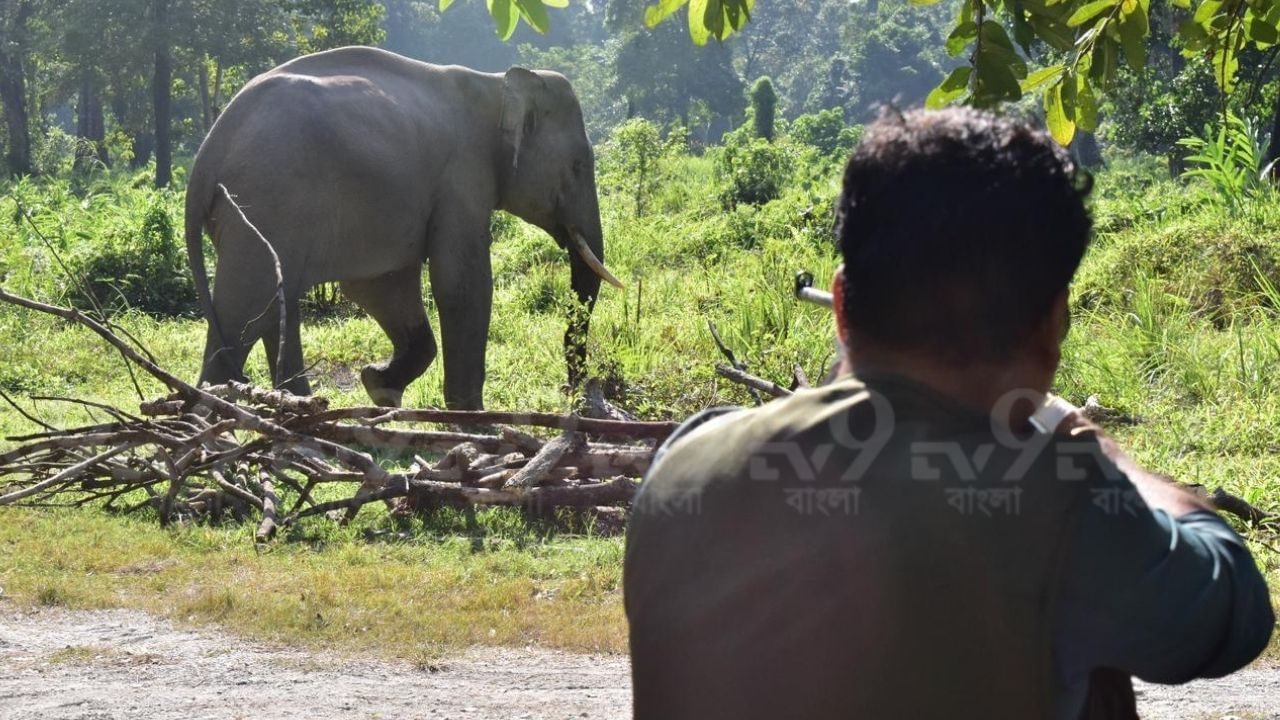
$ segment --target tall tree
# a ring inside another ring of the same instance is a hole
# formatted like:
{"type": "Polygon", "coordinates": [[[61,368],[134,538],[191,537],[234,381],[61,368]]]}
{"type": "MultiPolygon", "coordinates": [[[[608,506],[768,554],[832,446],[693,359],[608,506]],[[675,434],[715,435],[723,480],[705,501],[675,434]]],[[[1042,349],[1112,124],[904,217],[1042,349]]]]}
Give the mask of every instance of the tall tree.
{"type": "Polygon", "coordinates": [[[726,43],[737,55],[740,76],[750,78],[766,75],[772,78],[779,94],[781,114],[792,119],[801,113],[833,106],[817,103],[816,89],[830,73],[830,62],[846,51],[840,40],[841,30],[852,14],[863,12],[862,7],[840,2],[812,2],[808,0],[769,0],[759,3],[752,12],[750,25],[726,43]]]}
{"type": "Polygon", "coordinates": [[[942,48],[944,37],[939,30],[947,20],[938,7],[883,3],[874,10],[869,9],[852,15],[842,29],[843,45],[849,57],[849,74],[856,79],[856,94],[851,107],[853,119],[859,122],[870,119],[879,105],[894,104],[907,107],[920,105],[945,74],[944,67],[948,60],[942,48]]]}
{"type": "Polygon", "coordinates": [[[8,171],[14,175],[26,175],[32,173],[31,147],[26,84],[27,59],[31,42],[31,23],[35,8],[34,0],[4,0],[0,10],[4,13],[0,20],[0,102],[3,106],[8,133],[8,171]]]}
{"type": "Polygon", "coordinates": [[[200,107],[200,125],[206,133],[218,116],[230,88],[229,74],[239,71],[238,77],[251,77],[286,59],[297,51],[288,43],[291,27],[288,7],[279,0],[200,0],[191,4],[179,26],[187,28],[182,41],[189,62],[193,64],[200,107]]]}
{"type": "Polygon", "coordinates": [[[61,41],[55,44],[60,66],[65,66],[69,85],[74,84],[76,94],[77,136],[82,140],[77,150],[77,167],[83,167],[96,161],[109,162],[105,141],[107,98],[119,93],[112,88],[113,83],[123,85],[130,83],[128,78],[142,73],[150,62],[146,44],[136,42],[137,29],[145,23],[146,4],[137,0],[62,0],[47,9],[48,22],[62,31],[61,41]]]}
{"type": "Polygon", "coordinates": [[[168,188],[172,182],[172,94],[173,90],[171,0],[152,0],[152,38],[155,60],[152,86],[155,127],[156,188],[168,188]]]}
{"type": "Polygon", "coordinates": [[[378,45],[385,39],[386,34],[381,25],[387,9],[382,3],[371,0],[290,0],[290,6],[293,10],[299,50],[304,53],[312,53],[334,48],[353,45],[378,45]]]}
{"type": "Polygon", "coordinates": [[[82,73],[77,103],[77,136],[83,142],[76,149],[76,164],[79,169],[86,169],[96,161],[108,166],[110,161],[105,142],[105,117],[100,79],[97,73],[86,68],[82,73]]]}
{"type": "Polygon", "coordinates": [[[651,30],[641,27],[639,18],[626,0],[614,0],[608,9],[607,22],[620,37],[618,52],[614,62],[616,92],[626,97],[630,115],[638,114],[660,121],[678,120],[687,127],[693,128],[695,110],[705,110],[706,116],[701,119],[703,140],[715,140],[740,119],[746,107],[745,84],[733,68],[731,51],[727,44],[715,43],[700,47],[691,43],[685,31],[673,23],[664,23],[651,30]]]}

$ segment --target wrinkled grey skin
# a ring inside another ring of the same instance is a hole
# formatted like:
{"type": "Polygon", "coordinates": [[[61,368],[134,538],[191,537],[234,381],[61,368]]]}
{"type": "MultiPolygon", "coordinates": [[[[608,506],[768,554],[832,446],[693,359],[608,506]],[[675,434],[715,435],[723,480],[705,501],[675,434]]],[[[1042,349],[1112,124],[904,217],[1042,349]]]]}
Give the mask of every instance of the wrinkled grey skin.
{"type": "MultiPolygon", "coordinates": [[[[426,261],[430,288],[439,312],[446,404],[453,409],[481,409],[492,295],[490,211],[503,208],[546,231],[564,248],[576,232],[600,261],[604,256],[591,149],[576,96],[563,75],[513,68],[504,74],[486,74],[455,66],[433,66],[373,48],[345,48],[295,59],[253,80],[230,103],[201,147],[191,173],[186,206],[186,243],[202,307],[209,326],[201,381],[214,384],[240,378],[250,347],[262,339],[276,384],[297,394],[308,394],[298,322],[298,298],[315,283],[338,281],[344,293],[374,318],[393,342],[394,352],[389,362],[365,367],[361,377],[375,404],[399,405],[405,387],[427,370],[438,350],[423,304],[421,274],[426,261]],[[281,356],[275,273],[268,250],[222,195],[224,184],[281,258],[287,319],[281,356]],[[209,232],[217,252],[215,286],[210,295],[202,248],[202,231],[209,232]]],[[[571,317],[565,343],[571,381],[576,381],[585,357],[585,336],[601,279],[578,253],[569,251],[573,290],[587,311],[571,317]]]]}

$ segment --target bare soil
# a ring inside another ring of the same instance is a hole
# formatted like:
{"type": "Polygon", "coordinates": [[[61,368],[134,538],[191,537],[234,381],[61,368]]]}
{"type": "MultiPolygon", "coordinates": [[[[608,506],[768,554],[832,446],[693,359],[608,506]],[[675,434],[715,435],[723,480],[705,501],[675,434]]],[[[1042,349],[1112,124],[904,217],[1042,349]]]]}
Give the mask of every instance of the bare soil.
{"type": "MultiPolygon", "coordinates": [[[[322,720],[342,718],[416,718],[480,720],[523,718],[625,718],[630,716],[629,670],[626,658],[586,656],[535,649],[477,648],[440,661],[399,662],[359,659],[245,641],[211,629],[190,630],[133,610],[91,611],[42,610],[27,612],[0,609],[0,718],[7,720],[176,720],[256,718],[322,720]]],[[[1251,668],[1223,680],[1172,687],[1139,685],[1139,702],[1144,718],[1280,718],[1280,668],[1251,668]]]]}

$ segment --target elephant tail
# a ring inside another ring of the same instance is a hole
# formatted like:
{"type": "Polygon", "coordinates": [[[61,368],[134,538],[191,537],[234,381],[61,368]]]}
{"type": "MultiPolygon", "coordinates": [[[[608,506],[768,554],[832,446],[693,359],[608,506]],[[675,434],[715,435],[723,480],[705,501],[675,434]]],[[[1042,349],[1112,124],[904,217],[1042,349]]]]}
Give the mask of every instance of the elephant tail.
{"type": "Polygon", "coordinates": [[[200,175],[193,169],[191,182],[187,192],[185,214],[185,240],[188,259],[201,312],[218,338],[222,338],[214,308],[208,274],[205,263],[204,246],[204,228],[206,219],[213,203],[212,192],[203,187],[203,183],[199,182],[200,175]]]}

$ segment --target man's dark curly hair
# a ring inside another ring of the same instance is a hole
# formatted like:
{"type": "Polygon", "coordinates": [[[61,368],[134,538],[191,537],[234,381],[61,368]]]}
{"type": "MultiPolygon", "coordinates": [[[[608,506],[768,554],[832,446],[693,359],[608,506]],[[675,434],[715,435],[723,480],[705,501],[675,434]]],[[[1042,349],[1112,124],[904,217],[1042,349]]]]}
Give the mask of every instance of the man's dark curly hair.
{"type": "Polygon", "coordinates": [[[1047,134],[1018,121],[963,107],[939,111],[887,112],[870,127],[846,166],[835,231],[845,262],[844,312],[854,345],[863,337],[899,350],[926,351],[956,363],[1004,361],[1051,309],[1053,299],[1069,285],[1089,242],[1092,222],[1084,204],[1092,181],[1047,134]]]}

